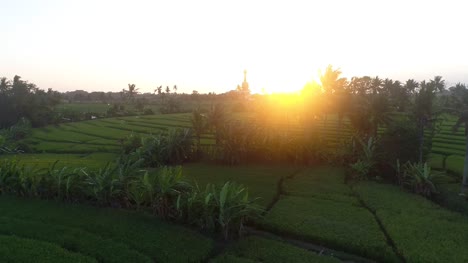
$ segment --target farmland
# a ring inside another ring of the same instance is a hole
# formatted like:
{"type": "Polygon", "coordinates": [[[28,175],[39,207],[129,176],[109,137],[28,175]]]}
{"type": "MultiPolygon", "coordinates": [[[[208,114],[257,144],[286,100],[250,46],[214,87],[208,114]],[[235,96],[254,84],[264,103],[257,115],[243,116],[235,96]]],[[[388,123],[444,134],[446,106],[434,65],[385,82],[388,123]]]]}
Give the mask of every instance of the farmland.
{"type": "MultiPolygon", "coordinates": [[[[466,215],[456,214],[425,199],[387,185],[362,182],[352,185],[345,183],[346,170],[342,167],[293,165],[285,163],[270,164],[248,163],[229,167],[212,161],[187,162],[181,167],[185,180],[202,189],[210,183],[220,187],[227,181],[243,184],[249,191],[250,196],[258,198],[256,202],[262,207],[264,216],[256,220],[250,225],[275,237],[259,236],[255,234],[241,238],[228,244],[219,252],[217,237],[198,232],[187,226],[169,223],[145,212],[80,205],[53,201],[28,200],[7,196],[0,196],[0,207],[4,212],[0,220],[0,238],[11,245],[0,251],[5,255],[16,254],[20,246],[28,256],[47,254],[44,262],[60,258],[71,261],[94,262],[120,262],[130,260],[137,262],[285,262],[337,262],[344,259],[364,259],[382,262],[443,262],[446,258],[453,262],[465,262],[468,256],[459,251],[468,244],[468,240],[458,234],[468,227],[464,222],[466,215]],[[322,255],[299,244],[303,243],[336,250],[339,254],[322,255]],[[414,245],[428,236],[433,240],[422,246],[414,245]],[[449,242],[449,245],[441,247],[436,244],[449,242]],[[428,227],[435,220],[438,227],[428,227]]],[[[191,114],[167,114],[100,119],[56,125],[35,129],[22,142],[28,145],[33,153],[0,156],[4,160],[17,160],[20,165],[48,168],[56,162],[56,167],[85,167],[91,170],[97,170],[116,160],[121,153],[122,139],[131,134],[137,134],[145,138],[157,133],[166,133],[173,128],[192,128],[191,114]]],[[[428,160],[434,169],[444,170],[459,176],[463,168],[463,136],[450,130],[452,121],[436,132],[432,142],[433,150],[428,160]]],[[[317,125],[329,148],[337,147],[342,140],[352,137],[351,123],[346,118],[340,125],[335,116],[331,115],[317,125]]],[[[300,119],[282,118],[268,124],[300,137],[305,132],[300,119]]],[[[447,197],[451,197],[460,183],[451,177],[447,177],[440,189],[447,197]]],[[[202,136],[202,146],[215,146],[215,133],[207,130],[202,136]]],[[[446,204],[450,209],[466,213],[465,204],[456,200],[446,204]]],[[[231,117],[238,120],[255,120],[254,114],[236,114],[231,117]]],[[[11,260],[22,260],[14,255],[11,260]]]]}

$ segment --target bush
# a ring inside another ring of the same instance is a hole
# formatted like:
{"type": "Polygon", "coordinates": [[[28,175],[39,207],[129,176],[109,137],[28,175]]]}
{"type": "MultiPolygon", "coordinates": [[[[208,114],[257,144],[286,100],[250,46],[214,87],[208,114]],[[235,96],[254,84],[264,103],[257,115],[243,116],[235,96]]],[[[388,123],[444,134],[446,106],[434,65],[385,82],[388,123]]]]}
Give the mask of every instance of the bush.
{"type": "Polygon", "coordinates": [[[20,140],[25,138],[31,133],[31,129],[32,129],[31,123],[28,119],[24,118],[21,118],[17,123],[6,130],[5,134],[8,140],[12,140],[15,141],[20,140]]]}
{"type": "Polygon", "coordinates": [[[142,146],[142,139],[140,135],[139,134],[131,133],[131,134],[125,137],[122,141],[122,150],[124,154],[128,154],[135,151],[140,147],[142,146]]]}
{"type": "Polygon", "coordinates": [[[171,165],[180,164],[192,158],[194,152],[193,145],[193,137],[190,129],[170,129],[167,135],[159,134],[151,136],[145,139],[142,146],[136,150],[136,154],[142,159],[144,160],[147,166],[156,167],[164,165],[171,165]]]}
{"type": "Polygon", "coordinates": [[[401,167],[398,162],[398,171],[401,175],[403,185],[407,187],[412,191],[417,194],[422,195],[429,198],[438,192],[433,181],[437,174],[431,173],[431,169],[426,162],[425,164],[418,163],[414,163],[408,162],[401,167]]]}
{"type": "Polygon", "coordinates": [[[377,146],[377,152],[385,153],[382,156],[385,162],[392,165],[396,163],[398,158],[402,164],[410,161],[414,162],[417,161],[419,148],[419,141],[417,128],[413,121],[407,120],[401,120],[395,119],[395,121],[391,122],[379,139],[377,146]]]}
{"type": "Polygon", "coordinates": [[[199,227],[210,231],[221,232],[224,238],[227,239],[240,236],[247,220],[254,218],[259,217],[263,210],[254,203],[255,199],[251,200],[245,187],[227,181],[220,189],[209,183],[204,191],[197,188],[191,192],[184,203],[180,197],[178,203],[178,208],[184,220],[199,227]]]}
{"type": "Polygon", "coordinates": [[[150,108],[145,108],[143,111],[143,115],[153,115],[154,113],[154,111],[150,108]]]}

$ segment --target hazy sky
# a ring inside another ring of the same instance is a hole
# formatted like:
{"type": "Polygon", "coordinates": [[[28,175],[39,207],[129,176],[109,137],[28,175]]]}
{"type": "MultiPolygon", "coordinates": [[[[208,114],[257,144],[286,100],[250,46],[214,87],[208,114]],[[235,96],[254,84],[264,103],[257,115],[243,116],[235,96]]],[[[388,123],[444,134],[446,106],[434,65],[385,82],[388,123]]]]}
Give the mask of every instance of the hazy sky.
{"type": "Polygon", "coordinates": [[[74,89],[117,91],[134,82],[141,91],[151,91],[160,85],[178,85],[180,92],[190,93],[193,89],[203,92],[213,91],[219,93],[232,89],[242,82],[244,69],[248,69],[248,80],[252,89],[258,91],[264,88],[268,91],[300,89],[308,81],[317,77],[318,70],[330,64],[340,68],[346,77],[368,75],[405,80],[409,78],[428,79],[441,74],[449,83],[462,82],[468,83],[468,10],[466,1],[441,0],[437,1],[377,1],[324,1],[254,1],[191,0],[185,1],[171,1],[29,0],[0,0],[0,76],[11,78],[17,74],[41,87],[65,91],[74,89]]]}

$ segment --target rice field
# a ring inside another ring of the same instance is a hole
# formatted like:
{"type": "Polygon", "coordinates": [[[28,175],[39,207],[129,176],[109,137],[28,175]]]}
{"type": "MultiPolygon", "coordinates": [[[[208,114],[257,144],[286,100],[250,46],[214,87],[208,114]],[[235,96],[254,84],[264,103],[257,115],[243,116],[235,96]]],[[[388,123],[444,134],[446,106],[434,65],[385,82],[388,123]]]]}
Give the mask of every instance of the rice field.
{"type": "MultiPolygon", "coordinates": [[[[187,128],[191,127],[190,119],[190,114],[174,114],[170,115],[137,116],[106,119],[100,119],[56,125],[47,126],[42,128],[34,129],[31,135],[23,141],[28,144],[34,153],[52,153],[61,154],[65,153],[74,154],[87,154],[99,152],[104,153],[118,153],[120,150],[121,140],[132,133],[138,134],[144,137],[153,134],[160,132],[164,132],[171,128],[187,128]]],[[[204,143],[211,143],[211,137],[208,135],[204,137],[204,143]]]]}

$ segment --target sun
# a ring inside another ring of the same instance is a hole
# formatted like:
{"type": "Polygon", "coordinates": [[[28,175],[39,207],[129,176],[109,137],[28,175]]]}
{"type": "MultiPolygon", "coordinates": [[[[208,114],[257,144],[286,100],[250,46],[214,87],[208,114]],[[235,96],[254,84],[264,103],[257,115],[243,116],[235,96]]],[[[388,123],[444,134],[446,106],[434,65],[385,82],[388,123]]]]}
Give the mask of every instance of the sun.
{"type": "Polygon", "coordinates": [[[249,84],[252,94],[261,94],[265,95],[272,94],[300,94],[306,85],[312,83],[316,83],[320,84],[319,69],[310,71],[289,69],[280,70],[273,68],[272,69],[255,72],[256,71],[250,71],[248,77],[249,84]]]}

